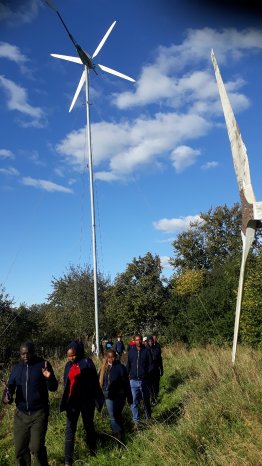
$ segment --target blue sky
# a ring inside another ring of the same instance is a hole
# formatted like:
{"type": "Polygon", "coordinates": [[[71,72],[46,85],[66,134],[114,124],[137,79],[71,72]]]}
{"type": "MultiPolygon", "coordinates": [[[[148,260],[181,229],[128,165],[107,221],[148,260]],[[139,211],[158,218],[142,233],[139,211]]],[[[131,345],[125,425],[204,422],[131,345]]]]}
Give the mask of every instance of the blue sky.
{"type": "MultiPolygon", "coordinates": [[[[91,55],[113,21],[117,23],[95,61],[133,77],[135,84],[100,71],[96,74],[90,72],[90,103],[94,167],[98,265],[99,270],[113,279],[134,258],[149,251],[161,256],[165,274],[170,275],[167,258],[173,255],[172,240],[201,212],[225,203],[230,206],[239,200],[231,153],[209,53],[213,47],[248,153],[256,200],[262,200],[261,119],[262,30],[257,23],[258,15],[242,10],[236,11],[216,6],[211,7],[209,2],[147,0],[56,0],[56,6],[77,42],[91,55]]],[[[51,290],[51,278],[62,276],[70,264],[92,264],[92,249],[89,188],[85,142],[86,117],[84,91],[70,114],[68,110],[82,71],[81,66],[51,58],[50,53],[76,55],[74,48],[55,13],[40,0],[0,2],[0,108],[1,114],[0,167],[1,220],[0,239],[0,281],[17,304],[24,302],[28,304],[45,302],[51,290]]]]}

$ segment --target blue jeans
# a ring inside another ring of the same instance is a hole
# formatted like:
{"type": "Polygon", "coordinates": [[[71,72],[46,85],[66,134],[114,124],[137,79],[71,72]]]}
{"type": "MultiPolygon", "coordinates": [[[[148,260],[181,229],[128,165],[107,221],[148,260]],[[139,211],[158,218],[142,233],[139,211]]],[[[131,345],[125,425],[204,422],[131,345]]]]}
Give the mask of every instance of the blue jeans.
{"type": "Polygon", "coordinates": [[[151,417],[150,393],[150,389],[149,386],[148,381],[144,380],[137,380],[131,379],[130,381],[130,385],[132,393],[133,398],[133,402],[131,406],[132,416],[133,416],[133,420],[136,424],[139,420],[139,409],[138,411],[139,398],[141,397],[143,401],[144,407],[144,416],[146,420],[151,417]]]}
{"type": "Polygon", "coordinates": [[[113,400],[109,399],[105,399],[105,401],[109,417],[112,430],[114,433],[118,433],[122,431],[123,422],[122,413],[123,408],[125,403],[125,397],[123,396],[119,396],[118,398],[113,400]]]}

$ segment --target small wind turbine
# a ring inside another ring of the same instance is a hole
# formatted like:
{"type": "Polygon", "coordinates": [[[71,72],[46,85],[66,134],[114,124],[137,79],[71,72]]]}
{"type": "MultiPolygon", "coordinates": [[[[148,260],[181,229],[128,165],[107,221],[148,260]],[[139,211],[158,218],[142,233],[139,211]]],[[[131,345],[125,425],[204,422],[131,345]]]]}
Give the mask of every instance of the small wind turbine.
{"type": "Polygon", "coordinates": [[[46,0],[46,2],[51,9],[56,12],[76,50],[78,54],[78,57],[67,56],[56,54],[51,54],[53,57],[84,65],[84,69],[71,104],[69,109],[69,113],[72,110],[77,99],[85,82],[86,100],[86,110],[87,128],[89,172],[90,182],[90,197],[91,209],[92,231],[93,259],[94,287],[95,317],[96,341],[97,355],[99,356],[100,345],[99,340],[99,329],[98,306],[97,279],[96,239],[95,211],[94,206],[93,172],[91,136],[90,114],[89,101],[89,71],[92,70],[97,74],[96,68],[130,81],[135,82],[133,78],[100,64],[95,64],[93,60],[96,57],[103,46],[116,23],[116,21],[114,21],[102,39],[94,52],[91,56],[82,49],[71,34],[58,11],[51,0],[46,0]]]}
{"type": "Polygon", "coordinates": [[[234,334],[232,353],[232,363],[234,367],[235,362],[239,325],[242,298],[244,281],[245,267],[248,254],[254,240],[256,229],[262,227],[262,202],[257,202],[253,190],[250,174],[248,158],[246,148],[244,144],[235,118],[216,60],[213,49],[211,55],[223,110],[228,132],[233,157],[234,167],[237,179],[242,207],[242,229],[241,233],[243,246],[242,253],[242,259],[239,280],[235,319],[234,334]]]}

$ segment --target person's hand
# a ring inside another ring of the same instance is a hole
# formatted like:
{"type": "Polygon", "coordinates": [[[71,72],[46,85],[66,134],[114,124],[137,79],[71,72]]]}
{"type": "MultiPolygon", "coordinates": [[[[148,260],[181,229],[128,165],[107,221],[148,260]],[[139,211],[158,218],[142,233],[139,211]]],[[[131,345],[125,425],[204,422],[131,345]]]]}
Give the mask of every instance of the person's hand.
{"type": "Polygon", "coordinates": [[[51,371],[48,370],[47,361],[45,361],[45,365],[43,369],[42,367],[42,372],[44,377],[47,379],[49,379],[51,376],[51,371]]]}
{"type": "Polygon", "coordinates": [[[3,395],[2,400],[4,404],[11,404],[13,401],[13,396],[11,395],[7,386],[6,385],[4,391],[3,395]]]}

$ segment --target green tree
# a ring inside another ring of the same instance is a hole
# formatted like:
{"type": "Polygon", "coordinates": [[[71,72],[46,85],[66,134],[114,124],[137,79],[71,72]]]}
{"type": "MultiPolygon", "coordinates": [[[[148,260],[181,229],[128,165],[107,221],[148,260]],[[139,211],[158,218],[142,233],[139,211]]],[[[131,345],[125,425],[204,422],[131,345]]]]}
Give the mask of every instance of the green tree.
{"type": "MultiPolygon", "coordinates": [[[[49,305],[45,308],[44,315],[44,319],[51,333],[58,329],[60,337],[65,341],[74,338],[87,338],[95,332],[94,292],[93,275],[93,270],[89,267],[83,268],[71,265],[67,273],[60,278],[52,280],[53,290],[48,299],[49,305]]],[[[109,284],[109,280],[104,278],[101,274],[98,274],[98,297],[100,320],[101,321],[103,317],[104,305],[104,300],[103,296],[105,291],[109,284]]]]}
{"type": "Polygon", "coordinates": [[[172,298],[176,306],[176,314],[173,324],[175,329],[174,334],[179,339],[193,345],[201,344],[214,343],[222,344],[227,341],[231,341],[233,334],[236,296],[238,281],[238,275],[240,263],[238,259],[234,258],[219,266],[214,267],[212,271],[205,273],[204,279],[199,275],[199,271],[194,271],[195,279],[192,284],[185,282],[188,277],[188,273],[183,274],[173,279],[172,292],[172,298]]]}
{"type": "Polygon", "coordinates": [[[33,334],[33,330],[37,328],[36,324],[31,319],[31,314],[29,308],[25,304],[21,304],[18,308],[14,307],[13,302],[5,291],[3,287],[1,287],[0,292],[0,339],[1,343],[0,346],[2,353],[5,358],[9,358],[13,354],[17,352],[22,342],[28,339],[31,339],[33,334]]]}
{"type": "Polygon", "coordinates": [[[166,303],[166,296],[167,292],[161,277],[161,267],[159,255],[153,256],[149,251],[144,257],[134,258],[132,262],[128,264],[125,272],[118,274],[113,284],[107,292],[107,304],[105,313],[107,329],[108,332],[113,333],[120,331],[126,333],[131,333],[140,331],[147,332],[153,331],[163,319],[164,310],[166,303]]]}
{"type": "Polygon", "coordinates": [[[211,208],[207,213],[200,213],[200,221],[192,222],[189,229],[177,235],[177,239],[173,242],[174,256],[170,262],[177,272],[182,272],[186,269],[191,270],[201,269],[210,270],[217,265],[220,265],[236,254],[240,255],[242,250],[241,231],[241,212],[239,204],[234,204],[232,208],[225,206],[219,206],[214,209],[211,208]]]}
{"type": "MultiPolygon", "coordinates": [[[[191,343],[200,343],[228,341],[232,338],[241,255],[242,251],[241,228],[241,212],[239,204],[235,204],[231,209],[226,206],[219,206],[200,215],[201,221],[192,223],[186,232],[181,233],[173,243],[175,255],[171,262],[175,270],[171,283],[171,296],[175,305],[176,315],[174,320],[177,336],[191,343]],[[178,311],[178,302],[181,307],[178,311]]],[[[257,234],[256,241],[250,256],[255,262],[261,247],[260,234],[257,234]]]]}
{"type": "Polygon", "coordinates": [[[0,341],[0,345],[2,356],[0,357],[4,358],[10,355],[10,353],[12,350],[12,345],[13,337],[12,339],[13,332],[13,328],[15,320],[17,316],[13,308],[13,301],[6,292],[4,287],[0,284],[0,341]]]}
{"type": "Polygon", "coordinates": [[[262,255],[261,253],[257,256],[249,258],[247,266],[246,282],[245,283],[240,322],[240,337],[242,341],[252,346],[258,346],[262,348],[262,255]]]}

